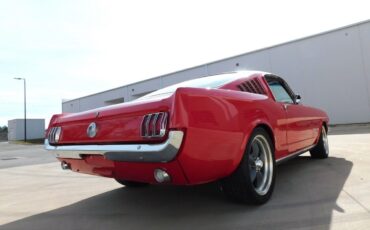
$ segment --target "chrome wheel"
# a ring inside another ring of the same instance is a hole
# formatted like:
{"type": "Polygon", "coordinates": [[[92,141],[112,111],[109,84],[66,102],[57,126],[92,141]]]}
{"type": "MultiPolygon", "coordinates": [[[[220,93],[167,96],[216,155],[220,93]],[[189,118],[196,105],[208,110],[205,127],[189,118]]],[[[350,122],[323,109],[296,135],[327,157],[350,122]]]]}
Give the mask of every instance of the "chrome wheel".
{"type": "Polygon", "coordinates": [[[251,134],[242,159],[237,169],[229,176],[221,180],[221,187],[223,192],[230,197],[240,202],[251,204],[258,204],[258,205],[266,203],[270,198],[273,192],[275,179],[275,169],[274,146],[269,134],[263,127],[256,127],[251,134]]]}
{"type": "Polygon", "coordinates": [[[260,195],[264,195],[268,192],[271,185],[273,174],[273,162],[271,149],[268,140],[262,135],[256,135],[252,141],[250,150],[249,151],[249,173],[252,184],[256,193],[260,195]]]}
{"type": "Polygon", "coordinates": [[[329,148],[328,139],[327,135],[326,130],[323,126],[322,129],[322,138],[324,146],[325,154],[328,155],[329,153],[329,148]]]}

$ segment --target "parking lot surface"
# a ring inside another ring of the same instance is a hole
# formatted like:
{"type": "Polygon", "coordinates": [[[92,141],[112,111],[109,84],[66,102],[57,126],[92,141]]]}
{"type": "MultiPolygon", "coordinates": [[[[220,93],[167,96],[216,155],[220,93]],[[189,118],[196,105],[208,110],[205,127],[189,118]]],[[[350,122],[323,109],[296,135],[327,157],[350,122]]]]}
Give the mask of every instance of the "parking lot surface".
{"type": "Polygon", "coordinates": [[[330,158],[323,160],[313,160],[306,154],[278,166],[275,190],[271,200],[263,206],[247,206],[230,202],[217,188],[216,183],[190,187],[160,186],[151,186],[143,188],[125,188],[111,179],[80,174],[62,170],[59,163],[39,145],[16,145],[0,142],[0,229],[162,229],[311,229],[370,229],[370,125],[361,126],[348,126],[332,128],[329,138],[330,146],[330,158]]]}

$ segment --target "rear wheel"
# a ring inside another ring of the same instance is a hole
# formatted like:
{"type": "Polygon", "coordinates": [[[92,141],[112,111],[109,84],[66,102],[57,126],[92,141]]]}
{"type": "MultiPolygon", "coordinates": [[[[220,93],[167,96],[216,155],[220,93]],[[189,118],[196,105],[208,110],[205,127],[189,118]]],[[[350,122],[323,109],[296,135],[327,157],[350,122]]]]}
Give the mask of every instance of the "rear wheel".
{"type": "Polygon", "coordinates": [[[126,187],[141,187],[149,185],[146,183],[138,182],[123,180],[119,179],[115,179],[116,181],[122,185],[124,185],[126,187]]]}
{"type": "Polygon", "coordinates": [[[256,128],[251,136],[241,162],[236,171],[230,176],[221,181],[221,187],[226,195],[239,202],[250,204],[262,204],[268,201],[273,191],[275,178],[275,168],[274,149],[269,134],[262,128],[256,128]]]}
{"type": "Polygon", "coordinates": [[[317,144],[310,152],[312,158],[321,159],[327,158],[329,155],[329,147],[327,133],[326,128],[323,126],[322,125],[321,132],[318,143],[317,144]]]}

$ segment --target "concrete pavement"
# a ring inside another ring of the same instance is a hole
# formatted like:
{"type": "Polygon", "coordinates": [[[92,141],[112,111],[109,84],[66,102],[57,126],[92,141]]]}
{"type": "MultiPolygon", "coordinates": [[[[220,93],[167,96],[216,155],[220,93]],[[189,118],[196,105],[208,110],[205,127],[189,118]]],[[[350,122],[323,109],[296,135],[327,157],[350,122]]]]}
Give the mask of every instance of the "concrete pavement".
{"type": "Polygon", "coordinates": [[[53,156],[49,154],[45,154],[45,152],[42,145],[24,144],[25,145],[19,144],[8,144],[8,142],[0,142],[0,169],[12,167],[18,167],[23,165],[40,164],[54,162],[58,161],[53,156]]]}
{"type": "Polygon", "coordinates": [[[50,156],[39,146],[9,146],[0,143],[0,159],[4,156],[11,157],[24,156],[29,151],[43,159],[36,165],[37,157],[28,163],[21,159],[0,161],[0,229],[162,229],[308,229],[370,229],[370,126],[350,126],[331,129],[333,135],[329,136],[331,158],[323,160],[313,160],[306,154],[278,166],[276,186],[272,199],[264,206],[245,206],[230,202],[217,188],[216,183],[191,187],[155,186],[134,189],[123,187],[110,179],[62,171],[58,162],[49,163],[50,156]],[[20,166],[12,165],[4,166],[9,161],[19,162],[20,166]],[[6,148],[13,153],[4,154],[6,148]]]}

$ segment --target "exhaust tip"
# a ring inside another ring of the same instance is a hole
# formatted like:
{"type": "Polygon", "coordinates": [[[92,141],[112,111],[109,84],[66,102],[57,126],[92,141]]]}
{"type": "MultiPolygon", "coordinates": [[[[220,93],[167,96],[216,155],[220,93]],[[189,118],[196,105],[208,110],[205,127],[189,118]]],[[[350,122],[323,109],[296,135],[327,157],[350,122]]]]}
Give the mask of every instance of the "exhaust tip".
{"type": "Polygon", "coordinates": [[[70,170],[71,168],[70,164],[64,161],[62,161],[61,164],[61,168],[64,170],[70,170]]]}
{"type": "Polygon", "coordinates": [[[154,176],[155,180],[159,183],[165,183],[170,181],[171,179],[170,175],[165,171],[161,169],[155,169],[154,172],[154,176]]]}

